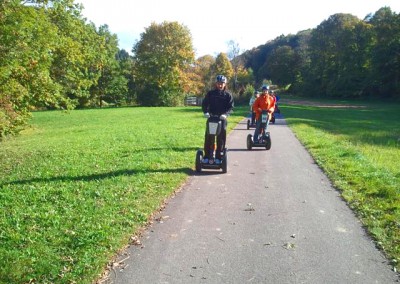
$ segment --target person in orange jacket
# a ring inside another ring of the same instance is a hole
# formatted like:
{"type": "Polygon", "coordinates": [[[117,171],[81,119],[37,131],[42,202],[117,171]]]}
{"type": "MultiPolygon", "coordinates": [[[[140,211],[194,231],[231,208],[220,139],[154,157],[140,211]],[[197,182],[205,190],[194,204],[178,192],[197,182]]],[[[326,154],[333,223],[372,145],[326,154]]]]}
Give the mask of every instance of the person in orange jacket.
{"type": "Polygon", "coordinates": [[[274,99],[273,97],[268,94],[269,90],[269,86],[265,84],[262,88],[262,92],[261,94],[256,100],[253,105],[253,110],[256,114],[256,127],[253,138],[255,140],[252,142],[256,143],[258,142],[258,138],[261,128],[261,114],[264,109],[268,112],[268,118],[266,126],[266,129],[270,120],[274,111],[275,104],[274,99]]]}

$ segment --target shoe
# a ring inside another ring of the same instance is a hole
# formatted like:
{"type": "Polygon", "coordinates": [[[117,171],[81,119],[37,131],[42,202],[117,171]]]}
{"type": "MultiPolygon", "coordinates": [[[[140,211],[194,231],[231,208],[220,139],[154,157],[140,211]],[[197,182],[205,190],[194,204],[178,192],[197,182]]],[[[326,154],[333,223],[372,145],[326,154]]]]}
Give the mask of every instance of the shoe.
{"type": "Polygon", "coordinates": [[[219,165],[220,164],[222,163],[221,159],[216,158],[215,160],[215,164],[219,165]]]}
{"type": "Polygon", "coordinates": [[[208,164],[209,163],[209,159],[207,158],[203,158],[202,161],[203,164],[208,164]]]}

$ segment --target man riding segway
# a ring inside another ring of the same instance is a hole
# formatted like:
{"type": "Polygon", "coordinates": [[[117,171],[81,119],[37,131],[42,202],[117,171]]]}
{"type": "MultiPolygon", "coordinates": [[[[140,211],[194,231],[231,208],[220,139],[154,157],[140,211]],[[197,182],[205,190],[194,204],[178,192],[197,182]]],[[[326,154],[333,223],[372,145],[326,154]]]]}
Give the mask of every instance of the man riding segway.
{"type": "Polygon", "coordinates": [[[262,111],[265,110],[268,112],[268,118],[265,129],[266,131],[266,129],[274,111],[274,99],[268,94],[269,90],[269,86],[268,85],[264,85],[263,87],[262,85],[262,92],[259,98],[257,98],[253,105],[253,110],[255,111],[256,115],[256,127],[253,138],[254,139],[254,143],[257,143],[259,134],[260,133],[261,121],[260,119],[262,111]]]}
{"type": "Polygon", "coordinates": [[[268,84],[262,87],[262,94],[256,100],[253,105],[253,109],[256,114],[256,128],[254,132],[254,136],[248,135],[247,138],[247,147],[250,151],[254,147],[265,147],[268,151],[271,146],[271,138],[269,132],[266,131],[274,109],[274,99],[268,94],[269,88],[268,84]]]}
{"type": "Polygon", "coordinates": [[[225,146],[226,140],[227,116],[232,112],[234,105],[233,97],[230,92],[226,91],[227,78],[221,74],[216,77],[215,88],[207,93],[202,103],[202,109],[204,116],[208,119],[205,133],[204,150],[204,155],[199,166],[196,162],[196,169],[200,171],[201,166],[214,165],[220,165],[223,161],[226,150],[225,146]],[[214,121],[220,122],[220,130],[214,135],[210,135],[209,122],[214,121]],[[215,137],[216,139],[216,149],[215,146],[215,137]]]}
{"type": "Polygon", "coordinates": [[[250,99],[249,103],[251,115],[251,120],[248,120],[247,123],[247,129],[250,129],[250,127],[255,127],[256,123],[255,122],[256,114],[253,110],[253,105],[255,101],[259,96],[260,95],[258,91],[255,91],[253,95],[250,99]]]}

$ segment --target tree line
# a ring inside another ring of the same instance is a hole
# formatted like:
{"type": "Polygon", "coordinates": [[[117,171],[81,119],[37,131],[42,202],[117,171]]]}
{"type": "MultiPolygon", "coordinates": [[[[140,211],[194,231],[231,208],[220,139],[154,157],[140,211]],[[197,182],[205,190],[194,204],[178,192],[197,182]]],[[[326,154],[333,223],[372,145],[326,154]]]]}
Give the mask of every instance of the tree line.
{"type": "Polygon", "coordinates": [[[263,45],[246,52],[241,55],[246,67],[253,70],[256,80],[260,81],[266,78],[281,86],[285,86],[291,93],[314,97],[369,99],[385,99],[400,100],[400,15],[394,12],[388,7],[383,7],[373,14],[369,14],[362,20],[350,14],[334,14],[315,28],[299,32],[295,35],[281,36],[263,45]]]}
{"type": "Polygon", "coordinates": [[[196,59],[189,28],[176,22],[152,23],[142,34],[131,50],[133,55],[118,48],[118,37],[105,25],[97,27],[81,15],[83,7],[72,0],[3,0],[0,5],[0,138],[18,132],[25,127],[33,110],[60,109],[129,105],[150,106],[175,106],[183,104],[185,96],[202,96],[212,87],[216,74],[223,74],[228,77],[229,86],[238,102],[245,101],[258,85],[266,81],[276,84],[292,92],[311,96],[348,97],[368,97],[399,98],[400,30],[399,16],[386,7],[362,20],[347,14],[335,14],[315,28],[294,35],[281,36],[263,45],[240,54],[239,45],[232,41],[228,44],[228,53],[221,52],[216,56],[206,55],[196,59]]]}

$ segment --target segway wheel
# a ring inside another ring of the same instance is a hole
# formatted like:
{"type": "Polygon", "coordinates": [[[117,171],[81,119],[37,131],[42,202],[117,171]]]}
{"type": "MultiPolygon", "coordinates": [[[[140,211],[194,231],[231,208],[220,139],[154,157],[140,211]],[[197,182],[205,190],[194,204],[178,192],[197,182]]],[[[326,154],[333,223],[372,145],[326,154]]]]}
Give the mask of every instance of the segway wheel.
{"type": "Polygon", "coordinates": [[[275,114],[272,114],[271,121],[270,122],[274,124],[275,124],[275,114]]]}
{"type": "Polygon", "coordinates": [[[252,139],[252,135],[250,134],[248,134],[247,139],[247,148],[248,150],[252,150],[253,143],[252,139]]]}
{"type": "Polygon", "coordinates": [[[269,132],[266,133],[265,141],[266,145],[265,146],[266,150],[270,150],[272,144],[271,137],[269,132]]]}
{"type": "Polygon", "coordinates": [[[224,150],[224,158],[223,158],[221,166],[222,166],[222,171],[223,173],[227,173],[227,167],[228,161],[227,152],[228,151],[224,150]]]}
{"type": "Polygon", "coordinates": [[[196,154],[195,166],[196,172],[201,172],[202,168],[201,163],[203,156],[203,152],[202,150],[198,150],[196,154]]]}
{"type": "Polygon", "coordinates": [[[250,120],[247,120],[247,130],[251,129],[250,128],[250,120]]]}

